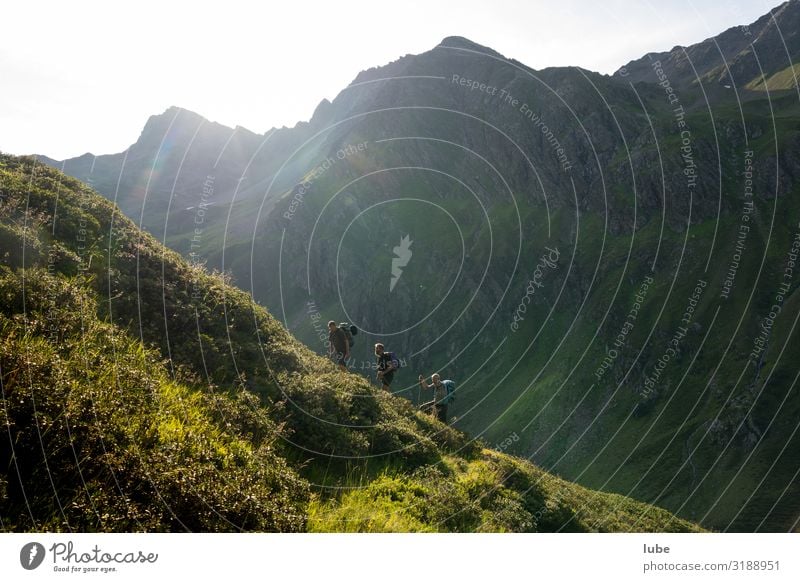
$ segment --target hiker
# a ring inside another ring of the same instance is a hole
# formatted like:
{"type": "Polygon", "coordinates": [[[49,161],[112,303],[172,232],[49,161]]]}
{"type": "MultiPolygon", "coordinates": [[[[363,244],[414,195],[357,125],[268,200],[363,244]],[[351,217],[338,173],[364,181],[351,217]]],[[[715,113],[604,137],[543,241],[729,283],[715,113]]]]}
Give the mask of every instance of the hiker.
{"type": "Polygon", "coordinates": [[[419,379],[420,386],[425,389],[433,388],[434,392],[434,400],[421,405],[420,409],[429,409],[435,407],[436,417],[442,422],[446,424],[447,420],[448,405],[452,401],[455,388],[455,383],[451,380],[441,380],[439,373],[435,373],[431,376],[432,384],[427,384],[424,377],[420,374],[419,379]]]}
{"type": "Polygon", "coordinates": [[[377,361],[377,377],[382,383],[382,389],[389,391],[396,371],[399,367],[399,363],[393,353],[386,351],[383,343],[375,343],[375,353],[377,361]]]}
{"type": "Polygon", "coordinates": [[[350,357],[350,343],[344,330],[338,327],[334,320],[328,321],[329,335],[329,356],[343,371],[347,371],[347,361],[350,357]]]}

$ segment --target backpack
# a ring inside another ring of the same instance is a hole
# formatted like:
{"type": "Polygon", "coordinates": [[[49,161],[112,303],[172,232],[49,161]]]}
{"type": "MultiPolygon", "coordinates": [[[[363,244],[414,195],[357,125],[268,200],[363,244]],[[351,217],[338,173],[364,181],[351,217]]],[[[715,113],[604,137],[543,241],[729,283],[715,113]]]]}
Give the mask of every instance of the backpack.
{"type": "Polygon", "coordinates": [[[357,335],[358,331],[357,326],[344,323],[340,323],[339,328],[343,330],[347,339],[349,347],[352,348],[355,340],[353,336],[357,335]]]}
{"type": "Polygon", "coordinates": [[[451,380],[442,380],[441,383],[444,384],[447,392],[446,397],[442,401],[443,404],[448,404],[452,402],[455,398],[454,394],[455,392],[455,383],[451,380]]]}
{"type": "Polygon", "coordinates": [[[386,352],[390,359],[393,367],[395,370],[399,369],[402,365],[400,360],[398,357],[395,352],[386,352]]]}

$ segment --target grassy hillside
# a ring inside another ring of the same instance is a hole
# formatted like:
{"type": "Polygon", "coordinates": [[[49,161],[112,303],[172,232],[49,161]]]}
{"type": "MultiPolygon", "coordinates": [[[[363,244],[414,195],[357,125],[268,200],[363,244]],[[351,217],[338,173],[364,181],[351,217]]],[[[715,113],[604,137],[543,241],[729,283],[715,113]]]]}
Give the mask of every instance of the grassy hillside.
{"type": "Polygon", "coordinates": [[[747,88],[756,91],[773,91],[790,90],[794,89],[798,73],[800,73],[800,66],[794,64],[784,69],[777,72],[768,77],[764,75],[748,83],[747,88]]]}
{"type": "Polygon", "coordinates": [[[81,183],[30,159],[1,155],[0,162],[0,352],[1,424],[8,428],[0,441],[0,529],[7,531],[239,531],[691,531],[699,528],[658,508],[613,495],[594,492],[549,475],[529,463],[483,447],[461,433],[415,411],[408,401],[378,391],[359,375],[340,372],[292,338],[279,323],[221,276],[191,265],[136,228],[114,206],[81,183]]]}

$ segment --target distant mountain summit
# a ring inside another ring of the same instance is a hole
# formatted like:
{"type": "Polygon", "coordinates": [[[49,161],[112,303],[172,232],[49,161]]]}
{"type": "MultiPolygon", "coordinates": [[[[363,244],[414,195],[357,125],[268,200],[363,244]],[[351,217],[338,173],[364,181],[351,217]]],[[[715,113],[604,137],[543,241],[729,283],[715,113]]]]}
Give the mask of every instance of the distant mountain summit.
{"type": "Polygon", "coordinates": [[[464,37],[456,36],[450,36],[445,38],[439,43],[438,47],[446,48],[467,50],[495,56],[502,57],[499,53],[488,47],[484,46],[464,37]]]}

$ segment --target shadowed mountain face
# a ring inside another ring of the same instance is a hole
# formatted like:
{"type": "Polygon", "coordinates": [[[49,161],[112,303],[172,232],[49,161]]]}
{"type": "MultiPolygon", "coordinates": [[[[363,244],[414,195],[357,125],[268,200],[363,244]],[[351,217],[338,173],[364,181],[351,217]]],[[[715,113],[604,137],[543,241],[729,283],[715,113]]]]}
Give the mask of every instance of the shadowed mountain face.
{"type": "Polygon", "coordinates": [[[149,119],[140,139],[122,154],[47,162],[94,186],[146,230],[189,259],[227,272],[313,350],[325,352],[326,320],[351,321],[362,330],[353,349],[353,369],[371,376],[372,344],[382,341],[406,362],[392,388],[417,404],[416,375],[438,371],[458,382],[455,425],[494,444],[511,439],[510,449],[578,482],[656,503],[711,527],[744,531],[792,529],[798,520],[797,356],[798,278],[793,266],[797,254],[800,109],[794,71],[800,2],[788,2],[747,27],[735,28],[697,45],[642,57],[609,77],[576,68],[533,69],[463,38],[449,37],[433,50],[363,72],[331,102],[322,101],[309,122],[259,135],[217,125],[176,107],[149,119]]]}

